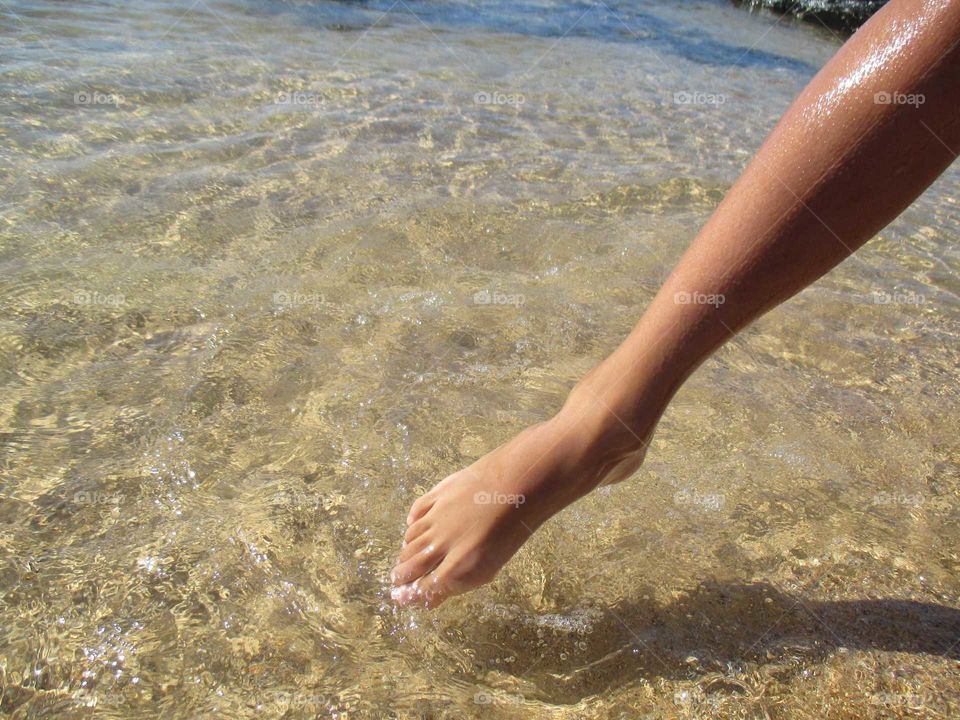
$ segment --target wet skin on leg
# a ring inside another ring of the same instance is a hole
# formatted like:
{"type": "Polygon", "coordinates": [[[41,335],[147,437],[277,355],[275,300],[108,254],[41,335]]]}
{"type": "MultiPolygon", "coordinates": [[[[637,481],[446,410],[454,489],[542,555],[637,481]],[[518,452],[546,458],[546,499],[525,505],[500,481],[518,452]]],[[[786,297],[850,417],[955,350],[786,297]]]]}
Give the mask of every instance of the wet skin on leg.
{"type": "Polygon", "coordinates": [[[638,468],[658,420],[679,386],[718,347],[747,324],[829,271],[903,211],[954,160],[960,141],[960,1],[892,0],[852,37],[799,95],[683,256],[627,339],[574,387],[562,409],[553,418],[532,427],[435,486],[412,505],[400,557],[392,573],[392,597],[401,605],[437,606],[446,599],[487,583],[544,521],[600,484],[623,480],[638,468]],[[723,304],[677,302],[678,296],[724,296],[723,304]],[[923,103],[896,102],[896,97],[923,97],[923,103]]]}

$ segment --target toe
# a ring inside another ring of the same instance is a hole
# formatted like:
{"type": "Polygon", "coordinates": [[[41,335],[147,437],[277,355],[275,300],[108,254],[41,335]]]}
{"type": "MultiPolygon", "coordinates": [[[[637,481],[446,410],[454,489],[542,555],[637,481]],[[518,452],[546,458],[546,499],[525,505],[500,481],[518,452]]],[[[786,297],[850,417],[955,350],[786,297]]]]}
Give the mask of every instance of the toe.
{"type": "Polygon", "coordinates": [[[401,607],[416,606],[432,609],[437,607],[450,597],[464,592],[444,569],[445,561],[433,571],[413,582],[395,587],[391,592],[392,599],[401,607]]]}
{"type": "Polygon", "coordinates": [[[409,584],[429,573],[443,560],[443,553],[434,545],[429,545],[405,561],[398,564],[391,572],[391,578],[393,585],[397,586],[409,584]]]}
{"type": "Polygon", "coordinates": [[[398,557],[398,564],[403,562],[409,559],[426,548],[432,542],[431,533],[424,533],[417,538],[412,542],[404,544],[398,557]]]}
{"type": "Polygon", "coordinates": [[[407,526],[411,525],[421,518],[433,506],[435,499],[431,491],[417,499],[413,504],[407,518],[407,526]]]}
{"type": "Polygon", "coordinates": [[[407,544],[412,542],[430,527],[430,523],[427,518],[422,518],[407,528],[404,536],[404,540],[407,544]]]}

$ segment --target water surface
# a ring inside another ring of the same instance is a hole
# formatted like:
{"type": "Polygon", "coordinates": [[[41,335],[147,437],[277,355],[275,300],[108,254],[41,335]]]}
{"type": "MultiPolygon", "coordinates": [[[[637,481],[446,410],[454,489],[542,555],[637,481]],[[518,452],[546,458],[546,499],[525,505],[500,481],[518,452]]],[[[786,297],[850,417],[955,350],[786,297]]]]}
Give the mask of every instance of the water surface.
{"type": "Polygon", "coordinates": [[[696,373],[664,417],[645,466],[631,481],[596,493],[546,524],[491,586],[428,614],[394,609],[385,587],[410,503],[434,482],[558,409],[572,383],[619,342],[788,103],[842,41],[825,29],[716,2],[254,2],[227,0],[62,3],[34,0],[0,8],[0,548],[0,709],[13,717],[454,718],[951,717],[960,703],[958,563],[958,172],[953,168],[889,229],[825,279],[756,323],[696,373]]]}

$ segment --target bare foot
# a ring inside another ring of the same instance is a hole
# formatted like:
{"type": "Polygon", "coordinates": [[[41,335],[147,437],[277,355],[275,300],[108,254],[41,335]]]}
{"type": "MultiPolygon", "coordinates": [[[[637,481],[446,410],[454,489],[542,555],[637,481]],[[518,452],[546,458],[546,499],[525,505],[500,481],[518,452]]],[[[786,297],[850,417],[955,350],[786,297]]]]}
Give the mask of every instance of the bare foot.
{"type": "Polygon", "coordinates": [[[628,451],[613,452],[607,443],[603,451],[592,438],[597,437],[576,414],[568,412],[529,428],[463,470],[448,476],[414,503],[406,521],[408,525],[399,559],[391,574],[393,586],[391,597],[401,606],[422,605],[432,609],[451,596],[466,592],[491,581],[500,569],[544,521],[600,484],[620,481],[640,467],[649,434],[642,441],[634,434],[628,451]]]}

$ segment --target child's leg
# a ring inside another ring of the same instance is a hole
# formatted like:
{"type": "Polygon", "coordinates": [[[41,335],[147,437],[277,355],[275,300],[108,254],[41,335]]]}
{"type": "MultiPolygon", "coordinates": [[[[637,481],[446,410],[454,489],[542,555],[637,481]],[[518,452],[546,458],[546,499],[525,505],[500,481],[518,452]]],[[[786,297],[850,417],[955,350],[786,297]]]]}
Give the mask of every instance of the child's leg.
{"type": "Polygon", "coordinates": [[[857,32],[801,93],[692,244],[626,341],[576,386],[559,415],[524,432],[468,467],[442,481],[413,505],[399,561],[394,571],[394,596],[400,604],[420,603],[430,606],[489,581],[542,522],[602,482],[620,479],[636,469],[657,421],[675,391],[694,369],[734,332],[824,274],[892,220],[944,170],[960,148],[960,3],[928,0],[893,0],[857,32]],[[723,304],[695,302],[703,296],[723,296],[723,304]],[[898,102],[905,96],[923,97],[923,104],[898,102]]]}

